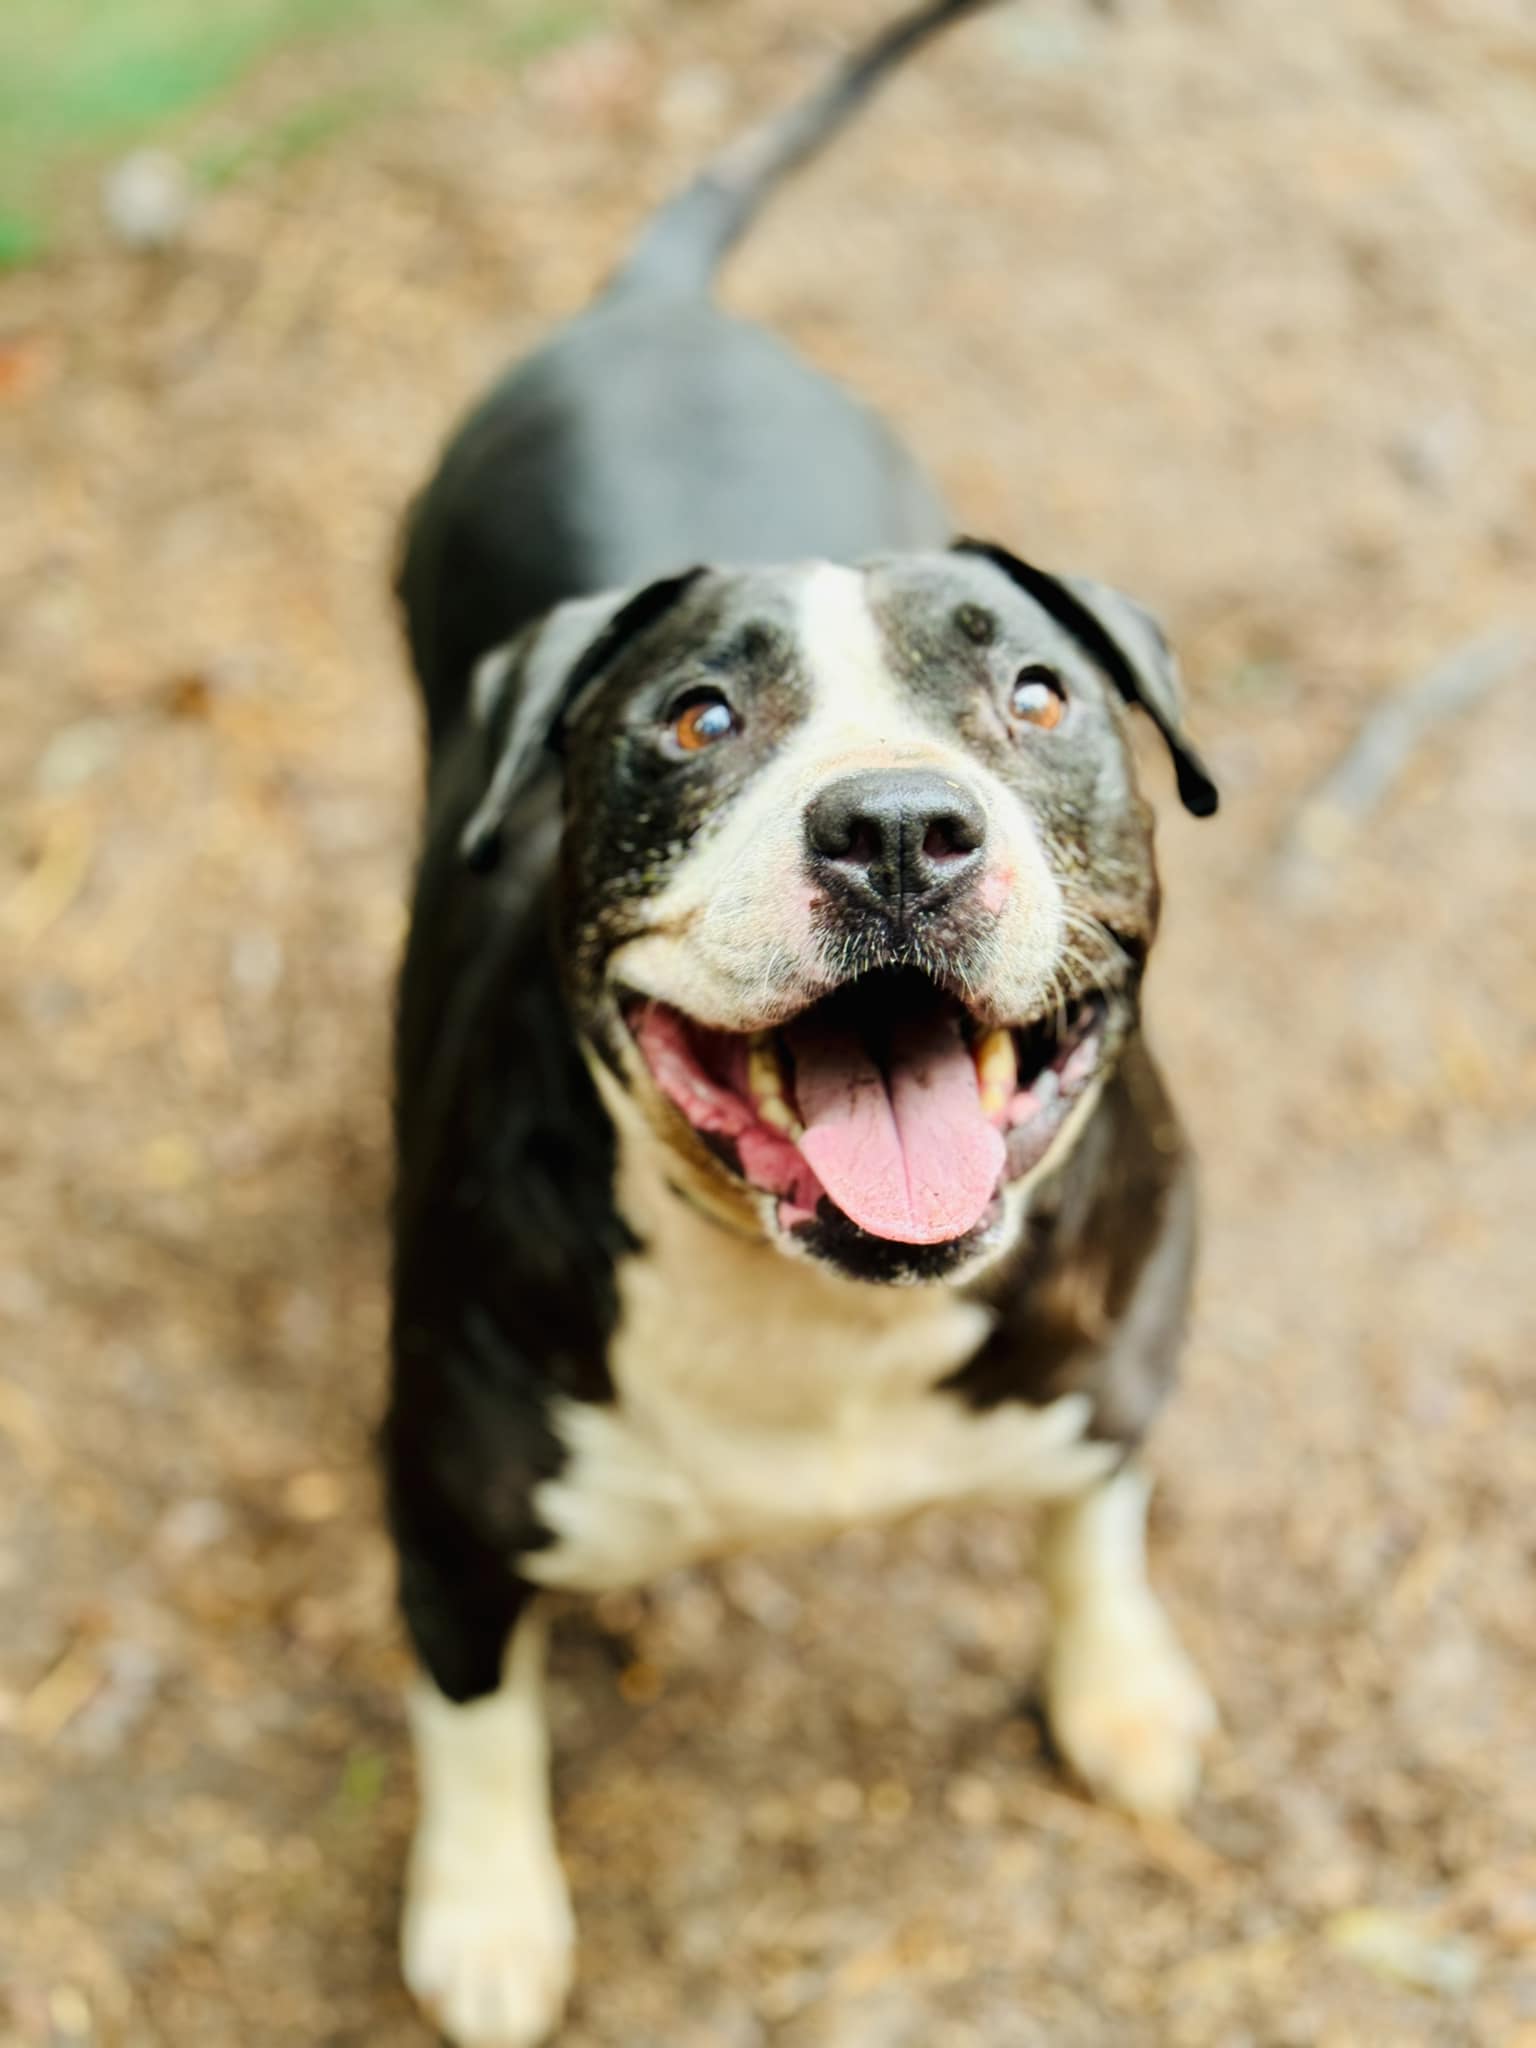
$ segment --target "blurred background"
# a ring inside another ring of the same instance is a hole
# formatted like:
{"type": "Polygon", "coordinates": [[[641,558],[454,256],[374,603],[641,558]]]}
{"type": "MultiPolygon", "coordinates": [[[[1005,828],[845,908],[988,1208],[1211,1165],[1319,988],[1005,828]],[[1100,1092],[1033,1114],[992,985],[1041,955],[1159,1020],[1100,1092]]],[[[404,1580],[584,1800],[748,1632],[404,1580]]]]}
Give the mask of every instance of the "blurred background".
{"type": "MultiPolygon", "coordinates": [[[[1141,1828],[1086,1803],[1054,1769],[1025,1705],[1041,1642],[1027,1523],[968,1514],[680,1577],[563,1632],[554,1694],[560,1814],[585,1945],[574,2048],[1530,2048],[1536,2041],[1536,1283],[1536,657],[1536,10],[1528,0],[1028,0],[954,32],[773,210],[725,290],[883,407],[944,481],[962,526],[1134,590],[1168,622],[1226,803],[1213,823],[1185,819],[1151,749],[1168,911],[1149,991],[1154,1034],[1205,1159],[1206,1253],[1184,1387],[1156,1439],[1155,1573],[1224,1710],[1225,1729],[1187,1827],[1141,1828]]],[[[393,1921],[410,1798],[397,1688],[404,1675],[369,1444],[383,1384],[387,1031],[420,776],[417,724],[387,587],[397,519],[457,410],[507,356],[585,300],[649,205],[736,126],[802,85],[891,9],[864,0],[9,0],[0,18],[0,1218],[0,2040],[217,2047],[424,2043],[395,1975],[393,1921]]]]}

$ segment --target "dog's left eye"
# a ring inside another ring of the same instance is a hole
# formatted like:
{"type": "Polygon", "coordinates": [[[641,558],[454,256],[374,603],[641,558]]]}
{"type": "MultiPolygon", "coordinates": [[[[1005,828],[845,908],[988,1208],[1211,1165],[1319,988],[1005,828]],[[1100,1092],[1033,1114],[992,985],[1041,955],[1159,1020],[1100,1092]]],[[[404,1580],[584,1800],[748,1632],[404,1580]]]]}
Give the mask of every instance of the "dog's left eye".
{"type": "Polygon", "coordinates": [[[692,694],[673,706],[670,715],[670,734],[678,749],[689,753],[702,751],[731,736],[739,729],[736,715],[724,697],[715,691],[700,691],[692,694]]]}
{"type": "Polygon", "coordinates": [[[1044,730],[1054,729],[1060,722],[1066,710],[1066,692],[1060,677],[1052,670],[1040,664],[1031,664],[1021,669],[1014,682],[1009,706],[1015,717],[1044,730]]]}

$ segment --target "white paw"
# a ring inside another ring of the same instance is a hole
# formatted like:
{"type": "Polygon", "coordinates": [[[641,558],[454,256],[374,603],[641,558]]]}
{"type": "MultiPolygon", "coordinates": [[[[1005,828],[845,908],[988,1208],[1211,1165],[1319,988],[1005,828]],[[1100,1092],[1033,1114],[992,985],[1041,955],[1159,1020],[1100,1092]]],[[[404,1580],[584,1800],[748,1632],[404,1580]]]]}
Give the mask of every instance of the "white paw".
{"type": "Polygon", "coordinates": [[[408,1986],[429,2016],[459,2048],[533,2048],[547,2039],[561,2018],[571,1984],[574,1953],[574,1925],[562,1875],[552,1859],[536,1858],[523,1862],[487,1863],[449,1873],[414,1867],[409,1880],[402,1936],[403,1972],[408,1986]]]}
{"type": "Polygon", "coordinates": [[[1065,1758],[1096,1796],[1138,1816],[1171,1816],[1186,1807],[1197,1789],[1205,1745],[1217,1724],[1216,1709],[1204,1685],[1159,1609],[1138,1607],[1129,1613],[1065,1623],[1052,1646],[1045,1679],[1046,1706],[1052,1732],[1065,1758]]]}

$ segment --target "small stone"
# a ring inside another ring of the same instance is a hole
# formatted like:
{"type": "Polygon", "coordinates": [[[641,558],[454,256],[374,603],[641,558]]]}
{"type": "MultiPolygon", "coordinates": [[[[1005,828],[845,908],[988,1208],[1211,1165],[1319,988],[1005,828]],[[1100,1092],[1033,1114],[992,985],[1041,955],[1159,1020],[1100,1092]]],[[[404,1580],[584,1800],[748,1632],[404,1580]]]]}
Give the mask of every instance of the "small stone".
{"type": "Polygon", "coordinates": [[[176,1503],[162,1516],[156,1531],[156,1547],[168,1559],[179,1560],[192,1556],[223,1540],[229,1533],[231,1525],[229,1512],[222,1502],[212,1498],[190,1498],[176,1503]]]}
{"type": "Polygon", "coordinates": [[[161,149],[140,149],[122,158],[104,174],[101,191],[102,210],[108,227],[118,241],[131,248],[148,251],[168,248],[183,237],[193,211],[193,188],[185,168],[176,157],[161,149]]]}
{"type": "Polygon", "coordinates": [[[995,1826],[1000,1814],[1000,1801],[994,1788],[983,1779],[973,1775],[963,1775],[952,1780],[947,1789],[946,1799],[950,1812],[962,1826],[980,1829],[995,1826]]]}

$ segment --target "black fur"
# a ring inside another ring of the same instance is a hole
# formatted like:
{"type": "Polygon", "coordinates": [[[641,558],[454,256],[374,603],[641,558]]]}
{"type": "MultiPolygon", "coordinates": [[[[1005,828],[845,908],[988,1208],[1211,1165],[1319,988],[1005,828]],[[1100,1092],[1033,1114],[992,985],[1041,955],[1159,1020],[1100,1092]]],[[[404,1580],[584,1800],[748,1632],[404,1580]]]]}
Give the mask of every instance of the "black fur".
{"type": "MultiPolygon", "coordinates": [[[[1089,951],[1077,946],[1082,971],[1096,983],[1119,978],[1117,948],[1130,959],[1143,955],[1155,932],[1159,902],[1150,810],[1137,793],[1118,691],[1107,686],[1101,665],[1070,631],[1056,632],[1053,613],[1018,599],[1012,574],[985,549],[963,548],[935,560],[893,565],[876,579],[871,597],[894,665],[909,691],[1026,803],[1071,910],[1100,938],[1089,951]],[[1044,662],[1059,676],[1074,713],[1061,730],[1038,735],[1011,727],[1005,708],[1018,672],[1044,662]]],[[[951,948],[963,935],[956,930],[946,936],[951,948]]]]}
{"type": "Polygon", "coordinates": [[[1078,1390],[1093,1397],[1093,1434],[1131,1449],[1142,1437],[1174,1384],[1194,1263],[1194,1166],[1172,1106],[1138,1031],[1123,1049],[1093,1118],[1059,1170],[1033,1197],[1024,1240],[1008,1264],[977,1290],[999,1313],[993,1333],[975,1357],[946,1384],[980,1410],[1014,1399],[1044,1404],[1078,1390]]]}
{"type": "MultiPolygon", "coordinates": [[[[873,415],[766,335],[719,312],[703,291],[719,253],[771,184],[903,51],[977,0],[939,0],[890,33],[803,122],[721,167],[730,205],[690,201],[673,210],[606,297],[501,382],[461,427],[411,513],[398,582],[431,741],[427,829],[400,992],[397,1049],[393,1390],[382,1438],[404,1613],[423,1665],[446,1695],[464,1701],[497,1685],[504,1639],[526,1596],[517,1565],[547,1542],[532,1497],[563,1462],[551,1402],[606,1402],[620,1261],[640,1251],[614,1204],[614,1138],[580,1048],[580,1032],[606,1058],[604,962],[678,848],[775,742],[775,719],[794,718],[796,684],[780,624],[747,576],[718,589],[688,563],[850,562],[946,547],[953,528],[919,468],[873,415]],[[551,730],[570,728],[565,764],[541,744],[491,808],[470,854],[503,856],[493,874],[468,873],[461,849],[508,728],[473,729],[464,713],[475,663],[565,600],[623,589],[642,593],[581,653],[552,700],[551,730]],[[663,769],[656,724],[684,642],[695,661],[725,661],[755,707],[747,744],[731,759],[663,769]]],[[[1126,1065],[1057,1183],[1053,1206],[995,1287],[999,1332],[952,1384],[967,1400],[1038,1399],[1088,1373],[1095,1316],[1118,1316],[1137,1339],[1096,1394],[1101,1429],[1134,1434],[1167,1377],[1184,1276],[1180,1150],[1165,1150],[1156,1080],[1133,1038],[1126,1065]]],[[[1157,917],[1144,810],[1128,790],[1115,856],[1125,900],[1093,905],[1137,973],[1157,917]]],[[[979,600],[947,611],[949,642],[976,666],[1002,654],[1005,628],[979,600]]],[[[1125,691],[1126,658],[1095,643],[1069,606],[1040,597],[1125,691]]],[[[870,1251],[870,1279],[912,1278],[928,1254],[910,1246],[895,1261],[870,1251]]],[[[913,687],[944,689],[914,627],[913,687]]]]}
{"type": "Polygon", "coordinates": [[[504,875],[482,881],[464,874],[457,843],[476,774],[450,758],[439,775],[439,806],[421,869],[402,984],[397,1039],[397,1128],[392,1397],[382,1436],[392,1525],[401,1560],[401,1606],[423,1664],[449,1698],[468,1699],[497,1685],[502,1644],[524,1596],[513,1562],[545,1540],[529,1506],[534,1486],[560,1468],[561,1451],[548,1420],[552,1394],[597,1401],[610,1397],[606,1352],[616,1316],[615,1263],[633,1244],[612,1203],[613,1138],[573,1034],[560,984],[551,921],[553,855],[560,821],[556,780],[548,771],[507,823],[521,858],[504,875]]]}
{"type": "MultiPolygon", "coordinates": [[[[428,840],[416,889],[398,1020],[393,1392],[382,1439],[405,1618],[426,1670],[449,1696],[464,1699],[495,1685],[505,1633],[525,1596],[513,1561],[542,1540],[528,1498],[561,1457],[546,1415],[550,1389],[607,1397],[607,1347],[616,1311],[615,1262],[630,1246],[612,1196],[612,1135],[575,1040],[552,931],[562,794],[553,764],[542,767],[494,836],[513,853],[493,877],[466,873],[459,842],[485,790],[483,740],[462,718],[477,661],[562,601],[605,590],[643,587],[701,560],[855,559],[881,549],[943,544],[950,525],[926,478],[877,417],[770,337],[657,275],[653,289],[636,273],[504,378],[461,426],[408,518],[396,584],[426,714],[430,753],[428,840]]],[[[792,160],[762,165],[754,205],[792,160]]]]}
{"type": "MultiPolygon", "coordinates": [[[[1167,707],[1167,692],[1154,687],[1089,601],[1062,579],[1027,563],[996,544],[967,538],[956,542],[956,552],[974,554],[994,563],[1059,621],[1105,670],[1128,703],[1139,704],[1153,719],[1172,754],[1180,798],[1192,814],[1203,817],[1215,814],[1220,798],[1207,767],[1167,707]]],[[[1155,622],[1142,614],[1166,656],[1168,646],[1155,622]]]]}
{"type": "Polygon", "coordinates": [[[487,772],[492,792],[476,813],[461,842],[465,862],[477,873],[489,873],[499,862],[507,812],[536,763],[540,745],[559,756],[565,752],[566,722],[586,689],[632,643],[669,612],[705,572],[697,566],[678,575],[656,580],[628,600],[589,644],[564,679],[540,732],[522,760],[504,763],[497,758],[509,741],[510,714],[515,704],[515,685],[506,689],[501,714],[491,722],[487,750],[487,772]]]}

